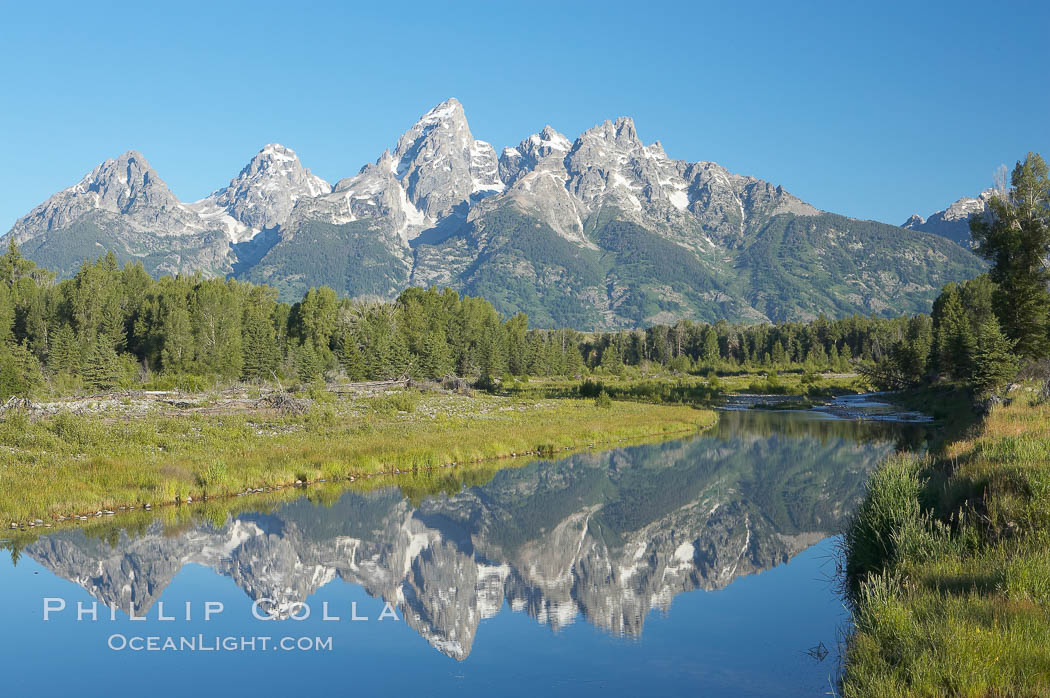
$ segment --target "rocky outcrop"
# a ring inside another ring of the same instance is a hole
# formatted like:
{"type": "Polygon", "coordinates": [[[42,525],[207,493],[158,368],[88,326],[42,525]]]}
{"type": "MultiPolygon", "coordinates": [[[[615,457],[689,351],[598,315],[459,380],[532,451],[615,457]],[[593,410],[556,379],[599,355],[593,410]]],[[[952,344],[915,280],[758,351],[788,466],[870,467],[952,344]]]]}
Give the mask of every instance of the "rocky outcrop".
{"type": "Polygon", "coordinates": [[[903,224],[904,228],[936,234],[949,239],[961,245],[968,246],[972,244],[969,223],[972,217],[981,215],[986,211],[988,202],[996,194],[996,190],[991,188],[982,192],[976,197],[963,197],[954,202],[945,209],[934,213],[925,219],[915,213],[903,224]]]}

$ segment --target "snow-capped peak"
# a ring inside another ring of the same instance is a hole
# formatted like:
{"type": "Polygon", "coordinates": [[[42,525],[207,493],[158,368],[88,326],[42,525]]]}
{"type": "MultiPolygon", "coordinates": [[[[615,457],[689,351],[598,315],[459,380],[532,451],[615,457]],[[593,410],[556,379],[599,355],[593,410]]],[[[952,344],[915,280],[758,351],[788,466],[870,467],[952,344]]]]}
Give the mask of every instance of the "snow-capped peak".
{"type": "Polygon", "coordinates": [[[431,124],[464,116],[464,111],[462,105],[454,96],[450,98],[434,107],[424,114],[416,124],[431,124]]]}
{"type": "Polygon", "coordinates": [[[303,168],[295,151],[280,144],[272,143],[261,149],[230,183],[206,198],[189,206],[209,222],[219,223],[233,242],[239,242],[251,238],[261,230],[275,227],[286,221],[297,200],[306,197],[311,198],[330,193],[333,189],[328,182],[303,168]]]}
{"type": "Polygon", "coordinates": [[[264,158],[279,161],[291,161],[298,162],[298,157],[294,151],[280,144],[272,143],[274,144],[267,144],[259,153],[256,158],[264,158]]]}

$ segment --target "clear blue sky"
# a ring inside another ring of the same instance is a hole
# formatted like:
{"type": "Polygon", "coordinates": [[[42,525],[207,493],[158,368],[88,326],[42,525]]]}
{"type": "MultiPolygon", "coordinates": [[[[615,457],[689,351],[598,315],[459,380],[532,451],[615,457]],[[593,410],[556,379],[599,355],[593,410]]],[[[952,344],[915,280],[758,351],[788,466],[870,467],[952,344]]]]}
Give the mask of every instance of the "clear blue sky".
{"type": "Polygon", "coordinates": [[[55,191],[71,185],[99,162],[131,148],[141,150],[181,200],[194,200],[225,184],[266,142],[280,142],[298,151],[305,165],[332,182],[374,159],[431,106],[452,95],[464,104],[473,133],[500,149],[549,124],[571,137],[604,119],[633,115],[643,141],[660,140],[675,159],[716,161],[732,170],[770,180],[819,207],[852,216],[900,223],[913,212],[926,214],[986,187],[999,163],[1012,164],[1029,150],[1050,154],[1050,3],[753,2],[738,10],[727,2],[530,2],[330,3],[5,3],[0,31],[0,135],[5,165],[0,176],[0,232],[55,191]]]}

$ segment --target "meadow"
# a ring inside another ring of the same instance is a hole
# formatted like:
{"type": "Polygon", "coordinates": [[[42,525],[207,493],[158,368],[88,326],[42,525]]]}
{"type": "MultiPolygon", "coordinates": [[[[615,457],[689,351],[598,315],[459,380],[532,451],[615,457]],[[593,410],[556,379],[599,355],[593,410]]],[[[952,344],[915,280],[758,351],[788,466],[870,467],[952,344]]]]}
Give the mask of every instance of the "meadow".
{"type": "Polygon", "coordinates": [[[373,395],[339,394],[314,386],[305,397],[286,402],[230,401],[219,395],[190,396],[177,401],[143,403],[132,398],[78,402],[78,412],[63,409],[49,415],[9,409],[0,424],[0,523],[18,528],[52,524],[78,517],[237,495],[281,487],[350,480],[378,474],[410,473],[526,455],[547,457],[569,450],[636,439],[692,433],[716,423],[716,413],[683,405],[655,405],[599,399],[551,399],[397,389],[373,395]]]}
{"type": "Polygon", "coordinates": [[[868,493],[844,539],[847,595],[854,610],[855,629],[846,642],[846,660],[841,691],[846,698],[909,696],[1040,696],[1050,694],[1050,406],[1032,387],[1012,391],[1009,403],[995,407],[965,435],[926,455],[900,455],[888,461],[870,480],[868,493]]]}

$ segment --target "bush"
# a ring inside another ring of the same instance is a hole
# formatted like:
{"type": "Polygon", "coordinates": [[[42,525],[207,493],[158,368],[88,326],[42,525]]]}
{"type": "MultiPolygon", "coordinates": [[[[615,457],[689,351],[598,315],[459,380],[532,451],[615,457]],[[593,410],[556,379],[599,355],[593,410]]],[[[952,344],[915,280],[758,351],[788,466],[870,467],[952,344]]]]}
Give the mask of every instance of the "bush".
{"type": "Polygon", "coordinates": [[[474,388],[488,392],[491,394],[497,393],[500,388],[500,381],[488,374],[483,374],[474,384],[474,388]]]}
{"type": "Polygon", "coordinates": [[[195,375],[178,375],[175,379],[175,385],[176,389],[182,392],[195,393],[203,392],[214,385],[214,381],[203,376],[195,375]]]}
{"type": "Polygon", "coordinates": [[[776,371],[772,371],[762,380],[756,380],[751,382],[749,386],[749,391],[753,393],[766,394],[785,394],[788,392],[787,387],[780,382],[778,375],[776,371]]]}
{"type": "Polygon", "coordinates": [[[414,412],[422,398],[421,394],[418,390],[408,389],[387,395],[379,396],[370,399],[369,403],[372,411],[378,414],[389,414],[397,412],[403,412],[410,413],[414,412]]]}
{"type": "Polygon", "coordinates": [[[309,385],[306,391],[309,398],[316,403],[325,404],[335,404],[336,398],[334,394],[327,390],[326,384],[320,380],[316,380],[309,385]]]}
{"type": "Polygon", "coordinates": [[[75,415],[67,411],[62,411],[47,421],[47,429],[75,450],[79,452],[87,449],[99,442],[100,438],[99,429],[102,423],[75,415]]]}
{"type": "Polygon", "coordinates": [[[598,394],[598,395],[595,399],[595,406],[602,409],[608,409],[612,407],[612,400],[608,393],[607,394],[604,390],[598,394]]]}
{"type": "Polygon", "coordinates": [[[219,461],[201,467],[195,474],[195,481],[198,487],[200,487],[205,495],[230,494],[230,489],[229,470],[225,462],[219,461]]]}
{"type": "Polygon", "coordinates": [[[591,397],[596,398],[604,392],[605,390],[604,384],[600,381],[596,381],[591,379],[583,380],[578,387],[578,394],[582,397],[586,398],[591,397]]]}

